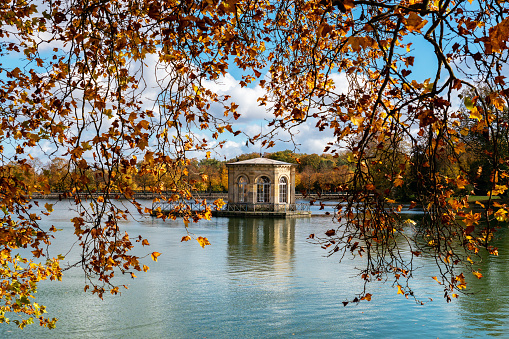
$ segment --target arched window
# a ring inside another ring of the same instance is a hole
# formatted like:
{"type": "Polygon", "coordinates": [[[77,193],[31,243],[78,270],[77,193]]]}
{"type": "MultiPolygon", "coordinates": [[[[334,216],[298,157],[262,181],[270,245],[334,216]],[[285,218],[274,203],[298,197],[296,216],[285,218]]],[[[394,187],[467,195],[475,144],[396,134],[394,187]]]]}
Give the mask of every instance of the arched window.
{"type": "Polygon", "coordinates": [[[237,182],[238,188],[238,202],[242,203],[247,202],[247,186],[248,182],[246,178],[247,177],[242,176],[240,177],[239,177],[237,182]]]}
{"type": "Polygon", "coordinates": [[[281,177],[279,181],[279,202],[282,203],[287,203],[288,201],[288,197],[287,199],[288,193],[288,186],[286,177],[281,177]]]}
{"type": "Polygon", "coordinates": [[[257,190],[257,202],[260,203],[266,203],[270,202],[270,180],[267,176],[262,176],[256,180],[257,190]]]}

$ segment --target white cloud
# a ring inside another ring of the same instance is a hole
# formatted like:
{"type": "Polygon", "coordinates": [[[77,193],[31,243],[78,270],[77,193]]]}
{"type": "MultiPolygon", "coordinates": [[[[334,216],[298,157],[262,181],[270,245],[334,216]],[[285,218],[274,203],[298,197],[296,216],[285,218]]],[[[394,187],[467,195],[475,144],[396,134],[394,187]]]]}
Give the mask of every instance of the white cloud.
{"type": "Polygon", "coordinates": [[[330,76],[334,83],[335,87],[334,93],[339,94],[347,94],[349,85],[347,77],[345,73],[332,73],[330,76]]]}

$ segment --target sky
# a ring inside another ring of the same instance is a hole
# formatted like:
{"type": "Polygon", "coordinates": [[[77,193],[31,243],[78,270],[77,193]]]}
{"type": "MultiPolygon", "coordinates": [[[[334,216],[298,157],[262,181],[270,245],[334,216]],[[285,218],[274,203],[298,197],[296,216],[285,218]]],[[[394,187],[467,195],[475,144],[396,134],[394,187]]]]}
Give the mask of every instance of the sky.
{"type": "MultiPolygon", "coordinates": [[[[242,154],[256,152],[274,152],[288,149],[293,150],[299,153],[322,153],[327,143],[333,141],[334,139],[331,131],[327,130],[320,132],[315,128],[316,121],[311,117],[309,121],[299,126],[293,131],[295,143],[289,142],[289,135],[284,131],[280,131],[277,137],[282,141],[276,142],[276,146],[267,149],[261,147],[259,140],[253,146],[250,142],[246,145],[247,137],[243,133],[236,136],[229,134],[225,135],[227,141],[222,149],[216,149],[216,158],[221,159],[225,158],[230,159],[242,154]]],[[[266,111],[266,107],[258,105],[257,99],[265,93],[263,89],[258,85],[251,87],[241,87],[239,83],[240,75],[236,79],[234,75],[228,73],[219,79],[217,83],[208,82],[206,86],[220,95],[231,95],[231,101],[239,105],[238,111],[241,115],[239,119],[232,122],[232,126],[233,130],[240,130],[246,134],[252,136],[262,133],[269,132],[268,124],[273,117],[266,111]]],[[[337,76],[338,87],[346,87],[346,81],[345,77],[337,76]]],[[[221,112],[218,110],[214,113],[220,116],[221,112]]]]}
{"type": "MultiPolygon", "coordinates": [[[[299,125],[295,130],[294,143],[281,141],[276,142],[276,146],[269,149],[262,149],[258,141],[254,145],[245,142],[249,139],[245,134],[252,136],[269,131],[268,123],[272,118],[266,111],[265,107],[258,105],[257,98],[264,94],[263,89],[257,84],[242,88],[239,83],[242,75],[241,71],[232,67],[229,73],[221,77],[217,82],[207,81],[206,86],[220,95],[231,95],[231,101],[239,105],[238,112],[242,115],[239,119],[233,122],[233,130],[240,130],[245,133],[235,136],[226,132],[220,135],[220,140],[226,141],[222,148],[216,147],[210,156],[221,160],[234,158],[242,154],[256,152],[273,152],[288,149],[301,153],[316,153],[321,154],[328,142],[333,142],[334,138],[330,130],[319,131],[314,127],[316,122],[311,118],[307,123],[299,125]]],[[[407,36],[413,42],[411,54],[416,57],[411,78],[421,81],[434,75],[436,68],[433,50],[428,43],[421,38],[407,36]]],[[[148,79],[145,97],[148,106],[153,103],[157,95],[155,79],[148,79]]],[[[7,68],[21,67],[19,56],[13,54],[0,57],[0,63],[7,68]]],[[[345,75],[333,74],[337,92],[345,92],[347,84],[345,75]]],[[[49,144],[42,142],[41,148],[30,151],[32,155],[41,158],[45,158],[45,152],[51,151],[49,144]]],[[[206,138],[216,144],[208,131],[195,131],[198,135],[206,138]]],[[[212,106],[210,113],[217,116],[222,116],[222,110],[217,106],[212,106]]],[[[150,58],[146,60],[148,70],[155,66],[155,58],[150,58]]],[[[205,157],[205,152],[190,152],[191,157],[201,158],[205,157]]],[[[277,139],[288,140],[288,135],[282,130],[277,139]]],[[[45,45],[42,51],[48,50],[54,46],[45,45]]],[[[459,105],[460,101],[458,99],[453,105],[459,105]]],[[[147,73],[147,77],[153,76],[147,73]]]]}
{"type": "MultiPolygon", "coordinates": [[[[289,139],[288,134],[283,131],[279,132],[278,137],[281,141],[276,142],[276,146],[269,149],[261,148],[260,141],[255,142],[255,144],[248,143],[248,136],[252,136],[270,131],[268,125],[272,116],[266,112],[266,108],[258,104],[257,99],[264,94],[264,90],[257,84],[242,88],[239,82],[243,73],[235,71],[231,73],[227,73],[214,82],[210,81],[205,82],[207,88],[211,89],[219,95],[230,95],[230,102],[234,102],[239,106],[237,110],[241,115],[238,120],[232,120],[233,131],[240,130],[244,133],[235,136],[227,132],[220,134],[219,139],[215,140],[211,138],[211,132],[206,130],[194,131],[198,137],[206,138],[211,141],[210,145],[217,145],[219,141],[225,141],[222,147],[215,147],[211,153],[211,157],[221,160],[228,160],[243,154],[255,152],[274,152],[288,149],[301,153],[322,153],[327,143],[334,140],[332,132],[328,130],[320,132],[313,126],[317,123],[311,118],[309,122],[301,125],[293,131],[295,143],[283,141],[289,139]]],[[[143,108],[152,109],[158,93],[156,78],[166,74],[156,74],[152,71],[155,67],[157,57],[151,56],[145,60],[146,68],[146,87],[144,91],[144,103],[143,108]]],[[[53,150],[50,142],[42,140],[36,148],[30,150],[31,155],[44,161],[48,154],[53,150]]],[[[11,69],[25,66],[20,61],[20,55],[10,54],[0,58],[0,62],[4,68],[11,69]]],[[[215,116],[223,117],[223,110],[217,105],[212,105],[209,113],[215,116]]],[[[346,77],[335,75],[339,88],[346,86],[346,77]]],[[[207,155],[203,150],[199,152],[189,152],[189,156],[201,159],[207,155]]],[[[7,146],[5,154],[13,153],[12,147],[7,146]]],[[[4,78],[6,73],[2,73],[0,78],[4,78]]]]}

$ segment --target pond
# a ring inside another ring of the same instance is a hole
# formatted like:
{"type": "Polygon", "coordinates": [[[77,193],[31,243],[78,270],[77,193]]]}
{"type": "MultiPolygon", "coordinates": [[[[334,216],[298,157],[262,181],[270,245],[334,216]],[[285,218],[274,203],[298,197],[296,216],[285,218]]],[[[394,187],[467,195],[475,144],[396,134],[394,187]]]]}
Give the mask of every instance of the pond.
{"type": "MultiPolygon", "coordinates": [[[[509,331],[509,234],[505,229],[499,232],[499,256],[486,258],[480,266],[485,278],[478,280],[473,277],[468,281],[475,294],[462,296],[448,305],[443,298],[443,290],[431,277],[437,274],[431,261],[421,259],[413,287],[422,300],[434,300],[421,305],[400,295],[390,283],[369,285],[372,301],[344,307],[342,302],[362,290],[361,280],[355,276],[356,260],[346,260],[339,265],[336,257],[326,257],[326,252],[318,246],[307,241],[308,234],[322,232],[331,227],[330,218],[318,217],[295,219],[257,219],[217,218],[191,225],[190,230],[197,235],[207,237],[212,245],[202,249],[196,241],[181,243],[180,238],[187,233],[181,221],[162,221],[148,216],[135,221],[124,222],[122,226],[133,236],[140,234],[149,239],[151,246],[135,250],[140,255],[155,251],[162,252],[157,263],[147,258],[142,261],[151,268],[147,273],[139,273],[137,279],[119,275],[118,283],[130,286],[118,296],[106,295],[103,300],[83,291],[85,280],[80,268],[66,271],[62,282],[42,282],[37,293],[38,302],[47,306],[49,316],[59,318],[56,329],[50,330],[33,325],[22,331],[7,325],[0,326],[0,337],[19,338],[220,338],[230,337],[245,338],[318,337],[376,337],[407,338],[416,334],[424,338],[443,338],[505,336],[509,331]]],[[[69,220],[72,216],[67,203],[57,203],[53,214],[43,221],[48,227],[52,224],[62,229],[53,243],[57,249],[53,254],[66,251],[73,240],[73,227],[69,220]]],[[[70,262],[78,253],[75,249],[68,256],[70,262]]]]}

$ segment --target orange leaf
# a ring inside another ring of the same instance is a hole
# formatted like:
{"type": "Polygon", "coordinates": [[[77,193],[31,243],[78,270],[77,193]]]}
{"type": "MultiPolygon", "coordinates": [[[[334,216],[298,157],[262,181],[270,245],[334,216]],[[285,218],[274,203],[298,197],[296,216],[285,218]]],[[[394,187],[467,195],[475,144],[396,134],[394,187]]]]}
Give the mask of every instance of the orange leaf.
{"type": "Polygon", "coordinates": [[[404,181],[401,176],[398,176],[394,181],[394,186],[397,187],[402,186],[404,182],[404,181]]]}
{"type": "Polygon", "coordinates": [[[374,190],[377,188],[372,184],[367,184],[366,187],[367,190],[374,190]]]}
{"type": "Polygon", "coordinates": [[[187,236],[183,236],[181,240],[181,242],[187,241],[191,240],[191,238],[188,234],[187,236]]]}
{"type": "Polygon", "coordinates": [[[153,261],[157,261],[157,257],[161,255],[161,253],[157,252],[153,252],[152,254],[151,252],[151,257],[153,261]]]}
{"type": "Polygon", "coordinates": [[[423,28],[427,22],[427,20],[422,19],[419,15],[414,12],[413,11],[405,21],[405,25],[408,30],[408,31],[412,32],[413,31],[417,31],[419,32],[421,28],[423,28]]]}
{"type": "Polygon", "coordinates": [[[479,279],[481,279],[483,276],[480,272],[476,271],[474,271],[472,272],[474,276],[475,276],[479,279]]]}
{"type": "Polygon", "coordinates": [[[506,43],[509,38],[509,18],[504,18],[500,23],[493,27],[489,28],[489,38],[485,42],[486,53],[494,53],[492,52],[502,53],[503,50],[507,48],[506,43]]]}
{"type": "Polygon", "coordinates": [[[403,296],[404,293],[401,286],[399,285],[397,285],[398,289],[397,295],[398,294],[402,294],[403,296]]]}

